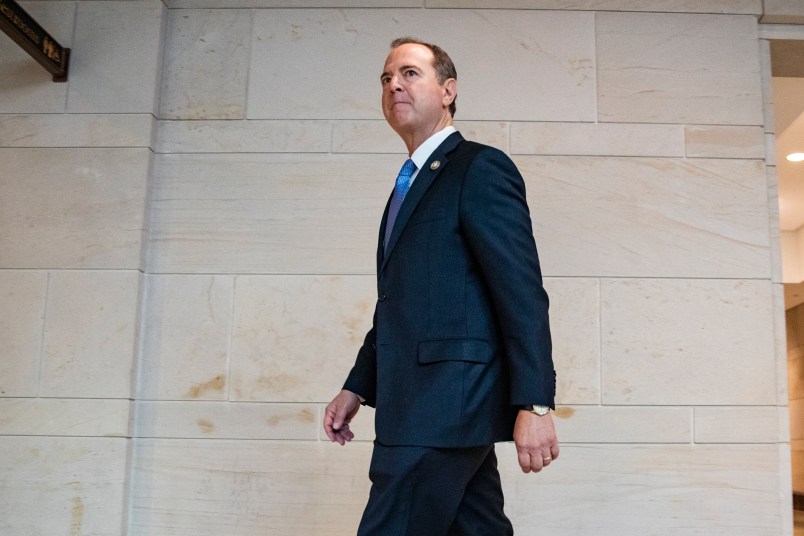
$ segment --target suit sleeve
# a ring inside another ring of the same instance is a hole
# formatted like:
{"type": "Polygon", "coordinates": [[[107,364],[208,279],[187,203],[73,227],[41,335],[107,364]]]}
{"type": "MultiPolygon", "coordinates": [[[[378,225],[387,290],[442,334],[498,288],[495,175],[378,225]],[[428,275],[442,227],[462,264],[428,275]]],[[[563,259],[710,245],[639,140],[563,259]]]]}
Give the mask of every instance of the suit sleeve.
{"type": "Polygon", "coordinates": [[[364,404],[369,406],[374,407],[376,403],[376,380],[377,376],[376,359],[376,309],[375,311],[372,327],[365,336],[363,344],[359,350],[353,367],[348,375],[343,388],[360,396],[365,400],[364,404]]]}
{"type": "Polygon", "coordinates": [[[460,204],[461,230],[478,263],[493,302],[504,347],[503,352],[510,373],[510,400],[512,405],[539,404],[554,408],[555,390],[555,373],[551,356],[552,348],[548,314],[548,297],[543,287],[540,266],[527,203],[524,182],[513,162],[504,153],[493,148],[486,148],[478,153],[468,169],[463,186],[460,204]]]}

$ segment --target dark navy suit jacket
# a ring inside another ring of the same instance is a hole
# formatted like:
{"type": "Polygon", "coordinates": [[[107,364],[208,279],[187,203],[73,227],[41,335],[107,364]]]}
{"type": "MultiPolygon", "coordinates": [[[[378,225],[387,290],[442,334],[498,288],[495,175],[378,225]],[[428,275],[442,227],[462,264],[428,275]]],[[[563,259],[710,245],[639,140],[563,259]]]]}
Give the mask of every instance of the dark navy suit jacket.
{"type": "Polygon", "coordinates": [[[439,447],[469,447],[511,440],[518,408],[529,403],[554,406],[555,382],[548,317],[548,298],[544,288],[522,178],[512,161],[498,149],[467,141],[456,131],[439,146],[418,173],[402,205],[386,250],[382,246],[388,207],[380,228],[377,261],[378,298],[372,328],[367,334],[344,387],[366,399],[366,404],[375,407],[376,439],[382,444],[439,447]]]}

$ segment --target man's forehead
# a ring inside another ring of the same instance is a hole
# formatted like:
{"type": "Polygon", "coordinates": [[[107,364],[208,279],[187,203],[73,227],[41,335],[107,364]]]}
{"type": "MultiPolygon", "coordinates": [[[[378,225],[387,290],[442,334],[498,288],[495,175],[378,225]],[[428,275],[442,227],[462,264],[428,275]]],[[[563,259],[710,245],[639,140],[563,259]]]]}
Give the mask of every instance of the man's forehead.
{"type": "Polygon", "coordinates": [[[417,66],[421,67],[428,66],[432,66],[434,56],[431,50],[426,46],[414,43],[406,43],[395,48],[388,54],[384,67],[387,72],[391,66],[397,69],[403,66],[417,66]],[[400,61],[402,65],[399,65],[400,61]]]}

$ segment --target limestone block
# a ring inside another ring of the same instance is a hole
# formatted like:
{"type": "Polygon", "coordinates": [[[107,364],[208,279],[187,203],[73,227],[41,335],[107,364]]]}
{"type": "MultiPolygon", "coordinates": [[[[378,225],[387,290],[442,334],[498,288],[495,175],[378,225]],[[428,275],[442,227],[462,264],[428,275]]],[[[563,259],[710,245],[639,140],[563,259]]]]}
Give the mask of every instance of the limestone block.
{"type": "Polygon", "coordinates": [[[514,159],[526,181],[535,234],[544,273],[550,276],[707,277],[766,278],[770,276],[767,188],[763,162],[747,160],[731,160],[518,156],[514,159]]]}
{"type": "Polygon", "coordinates": [[[327,121],[160,121],[159,127],[157,151],[161,153],[226,153],[230,152],[243,153],[282,153],[329,152],[331,145],[331,123],[327,121]]]}
{"type": "Polygon", "coordinates": [[[603,281],[601,285],[601,311],[603,370],[603,400],[605,404],[663,405],[676,404],[717,405],[772,405],[776,403],[776,360],[773,349],[773,304],[770,285],[767,281],[626,279],[603,281]]]}
{"type": "MultiPolygon", "coordinates": [[[[252,13],[248,10],[174,10],[169,12],[164,75],[160,100],[159,117],[165,119],[241,119],[245,117],[246,89],[251,33],[251,23],[252,13]]],[[[267,95],[252,95],[253,99],[262,99],[267,95]]],[[[293,85],[288,79],[281,84],[293,85]]]]}
{"type": "Polygon", "coordinates": [[[776,406],[756,407],[746,406],[742,407],[702,407],[694,408],[694,442],[699,443],[774,443],[784,440],[780,437],[779,416],[779,410],[776,406]]]}
{"type": "Polygon", "coordinates": [[[0,396],[6,397],[25,396],[36,396],[39,370],[41,359],[41,338],[45,308],[45,300],[47,284],[47,276],[46,272],[32,271],[0,270],[0,347],[2,347],[2,359],[0,359],[0,396]]]}
{"type": "Polygon", "coordinates": [[[232,384],[229,397],[233,400],[250,400],[280,402],[327,402],[339,392],[367,332],[370,328],[376,300],[376,284],[374,276],[239,276],[236,283],[234,319],[230,356],[232,384]]]}
{"type": "MultiPolygon", "coordinates": [[[[790,440],[790,424],[791,418],[787,402],[781,406],[777,406],[776,410],[777,424],[779,433],[778,434],[778,443],[780,447],[789,446],[790,440]]],[[[782,470],[786,473],[786,468],[782,470]]]]}
{"type": "Polygon", "coordinates": [[[153,124],[153,117],[149,114],[119,114],[109,115],[93,114],[67,115],[45,114],[14,114],[0,116],[0,146],[7,147],[150,147],[153,124]]]}
{"type": "Polygon", "coordinates": [[[347,120],[333,122],[333,152],[340,153],[388,153],[399,154],[403,162],[407,152],[404,143],[384,120],[362,120],[354,121],[347,120]]]}
{"type": "MultiPolygon", "coordinates": [[[[354,153],[385,153],[404,154],[406,151],[404,143],[385,121],[364,121],[335,121],[333,127],[333,152],[354,153]]],[[[508,123],[487,121],[457,121],[454,125],[465,139],[481,143],[495,147],[507,152],[509,147],[508,123]]]]}
{"type": "Polygon", "coordinates": [[[764,11],[760,22],[767,23],[796,24],[804,24],[804,7],[799,0],[764,0],[764,11]]]}
{"type": "MultiPolygon", "coordinates": [[[[762,163],[757,161],[541,157],[520,156],[515,159],[527,181],[536,234],[546,275],[635,275],[697,277],[769,277],[767,190],[762,163]]],[[[378,225],[399,164],[383,155],[165,155],[158,159],[154,192],[150,250],[150,272],[369,273],[374,269],[378,225]]]]}
{"type": "MultiPolygon", "coordinates": [[[[361,7],[384,8],[397,7],[401,8],[410,7],[424,7],[425,0],[227,0],[225,5],[229,8],[309,8],[332,7],[350,8],[361,7]]],[[[170,8],[208,8],[217,9],[221,7],[220,0],[166,0],[165,4],[170,8]]],[[[742,2],[747,0],[738,0],[742,2]]]]}
{"type": "Polygon", "coordinates": [[[550,320],[553,345],[553,359],[557,374],[557,404],[597,404],[601,401],[600,380],[600,361],[599,284],[596,279],[568,278],[546,278],[544,284],[550,298],[550,320]]]}
{"type": "MultiPolygon", "coordinates": [[[[388,28],[391,14],[385,11],[339,10],[321,10],[317,9],[291,10],[272,9],[255,11],[252,39],[252,57],[249,71],[247,115],[248,119],[381,119],[379,75],[388,49],[388,42],[397,34],[388,28]],[[342,76],[346,69],[351,74],[342,76]]],[[[397,17],[400,13],[394,11],[392,16],[397,17]]]]}
{"type": "Polygon", "coordinates": [[[761,0],[581,0],[426,0],[427,7],[434,8],[486,8],[509,9],[555,9],[578,10],[607,11],[629,11],[713,13],[740,14],[748,14],[757,15],[763,12],[761,0]]]}
{"type": "Polygon", "coordinates": [[[382,155],[239,155],[163,155],[157,159],[153,192],[149,252],[150,272],[256,273],[374,273],[379,223],[401,163],[382,155]]]}
{"type": "Polygon", "coordinates": [[[684,130],[684,135],[687,157],[721,158],[735,158],[764,159],[766,140],[762,127],[705,126],[686,126],[684,130]]]}
{"type": "MultiPolygon", "coordinates": [[[[585,0],[228,0],[226,6],[231,8],[299,8],[338,7],[344,8],[365,7],[396,7],[461,8],[532,9],[628,11],[687,12],[747,14],[758,15],[762,13],[762,0],[585,0]]],[[[219,0],[166,0],[166,5],[170,8],[219,8],[219,0]]]]}
{"type": "Polygon", "coordinates": [[[465,139],[492,146],[497,148],[507,153],[510,153],[510,124],[505,122],[485,121],[456,121],[454,125],[465,139]]]}
{"type": "MultiPolygon", "coordinates": [[[[771,261],[771,280],[775,283],[784,283],[783,268],[783,256],[782,235],[780,219],[781,217],[780,212],[778,188],[778,179],[777,168],[774,166],[765,166],[768,191],[769,232],[771,261]]],[[[784,292],[782,292],[782,306],[784,301],[784,292]]],[[[795,255],[791,258],[795,259],[795,255]]],[[[787,254],[791,253],[784,251],[787,254]]]]}
{"type": "MultiPolygon", "coordinates": [[[[0,44],[0,89],[0,113],[63,113],[66,108],[67,83],[52,83],[52,75],[14,42],[3,34],[0,44]]],[[[75,6],[69,2],[54,1],[19,2],[21,6],[65,48],[71,48],[74,28],[75,6]]]]}
{"type": "Polygon", "coordinates": [[[756,17],[750,16],[732,16],[697,14],[598,13],[597,18],[598,116],[601,121],[749,125],[763,125],[761,80],[757,47],[756,17]]]}
{"type": "Polygon", "coordinates": [[[0,149],[0,158],[3,162],[3,172],[0,176],[0,264],[5,268],[138,268],[140,263],[145,199],[150,157],[149,149],[0,149]]]}
{"type": "Polygon", "coordinates": [[[684,143],[682,127],[673,125],[618,124],[594,123],[525,123],[517,122],[511,124],[512,154],[572,155],[629,156],[642,156],[679,157],[684,156],[684,143]]]}
{"type": "Polygon", "coordinates": [[[20,398],[14,399],[0,399],[0,435],[73,436],[128,437],[130,401],[124,400],[20,398]]]}
{"type": "Polygon", "coordinates": [[[554,415],[554,420],[560,443],[596,443],[688,443],[692,441],[691,428],[691,413],[689,409],[676,407],[616,407],[594,406],[568,406],[560,405],[554,415]]]}
{"type": "Polygon", "coordinates": [[[160,70],[161,41],[164,6],[159,0],[139,1],[96,1],[79,3],[77,8],[75,36],[76,40],[71,56],[68,101],[68,113],[153,113],[156,108],[156,95],[160,70]]]}
{"type": "MultiPolygon", "coordinates": [[[[772,71],[771,48],[769,39],[760,39],[759,44],[759,54],[760,62],[763,103],[763,124],[765,133],[772,133],[776,132],[775,127],[776,120],[775,119],[776,112],[775,107],[775,100],[772,71]]],[[[768,155],[773,153],[765,153],[768,155]]]]}
{"type": "Polygon", "coordinates": [[[8,535],[55,535],[59,534],[80,535],[118,535],[123,525],[126,484],[126,439],[114,438],[81,438],[17,437],[0,437],[0,505],[0,533],[8,535]]]}
{"type": "Polygon", "coordinates": [[[227,399],[228,385],[227,356],[234,288],[233,277],[224,276],[153,275],[146,278],[147,287],[142,345],[139,370],[139,398],[168,400],[183,399],[221,400],[227,399]]]}
{"type": "Polygon", "coordinates": [[[369,482],[367,477],[371,444],[360,442],[343,446],[320,442],[201,440],[140,440],[136,442],[130,525],[130,536],[146,536],[155,532],[229,534],[235,531],[241,536],[307,536],[315,534],[354,534],[368,494],[369,482]]]}
{"type": "Polygon", "coordinates": [[[44,333],[44,358],[40,395],[51,397],[113,398],[131,398],[131,372],[133,364],[140,276],[137,271],[61,271],[51,273],[44,333]]]}
{"type": "Polygon", "coordinates": [[[773,346],[776,368],[776,405],[782,407],[787,406],[789,398],[788,391],[788,382],[784,380],[788,374],[788,354],[786,346],[786,335],[785,331],[786,327],[784,307],[785,299],[785,292],[783,283],[777,281],[772,282],[771,287],[772,291],[773,321],[773,346]]]}
{"type": "MultiPolygon", "coordinates": [[[[559,459],[539,475],[521,474],[511,442],[496,446],[506,499],[506,509],[518,534],[548,533],[563,536],[608,536],[685,533],[693,530],[717,536],[729,536],[742,532],[760,536],[777,536],[782,528],[778,487],[779,455],[776,445],[650,445],[564,446],[559,459]],[[548,504],[552,507],[534,509],[534,504],[548,504]]],[[[156,530],[178,534],[230,534],[236,529],[240,536],[306,536],[311,534],[354,535],[370,487],[367,475],[371,445],[353,442],[344,447],[318,442],[139,440],[135,450],[134,484],[132,489],[131,536],[147,536],[156,530]]]]}
{"type": "Polygon", "coordinates": [[[795,529],[800,527],[801,522],[804,521],[804,516],[800,510],[794,510],[792,502],[793,496],[792,480],[788,476],[792,468],[791,461],[791,450],[789,444],[778,444],[779,471],[781,476],[780,481],[781,512],[781,527],[783,536],[794,536],[795,529]]]}
{"type": "Polygon", "coordinates": [[[632,445],[564,446],[559,458],[546,470],[537,475],[520,473],[512,443],[498,445],[499,466],[506,496],[506,509],[513,522],[516,534],[548,534],[560,536],[639,536],[647,534],[701,534],[725,536],[742,533],[760,536],[773,536],[782,533],[781,502],[779,491],[779,453],[776,445],[632,445]],[[549,504],[550,508],[534,508],[534,504],[549,504]]]}
{"type": "Polygon", "coordinates": [[[138,423],[136,433],[136,437],[181,438],[312,440],[317,439],[322,423],[318,406],[310,404],[275,404],[228,402],[195,402],[166,401],[162,402],[137,402],[138,423]]]}
{"type": "Polygon", "coordinates": [[[768,166],[776,166],[776,158],[775,139],[775,135],[771,134],[765,134],[765,161],[768,166]]]}
{"type": "Polygon", "coordinates": [[[459,82],[456,118],[460,120],[595,121],[594,20],[592,13],[539,11],[403,10],[277,10],[260,10],[255,13],[249,84],[247,118],[284,119],[381,119],[379,77],[393,37],[409,34],[412,27],[419,38],[436,42],[449,53],[456,64],[459,82]],[[461,28],[460,32],[443,32],[446,27],[461,28]],[[278,84],[277,80],[293,82],[278,84]]]}

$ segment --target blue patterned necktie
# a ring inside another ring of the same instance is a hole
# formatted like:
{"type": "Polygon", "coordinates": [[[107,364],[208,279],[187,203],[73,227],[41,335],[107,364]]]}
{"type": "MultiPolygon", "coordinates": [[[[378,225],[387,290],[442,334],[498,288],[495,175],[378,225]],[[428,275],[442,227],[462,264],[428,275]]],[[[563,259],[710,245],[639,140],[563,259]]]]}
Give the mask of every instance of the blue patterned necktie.
{"type": "Polygon", "coordinates": [[[393,229],[396,218],[405,196],[410,186],[412,176],[417,167],[412,160],[408,159],[403,165],[397,177],[393,195],[390,205],[387,218],[384,241],[384,248],[386,248],[393,229]]]}

